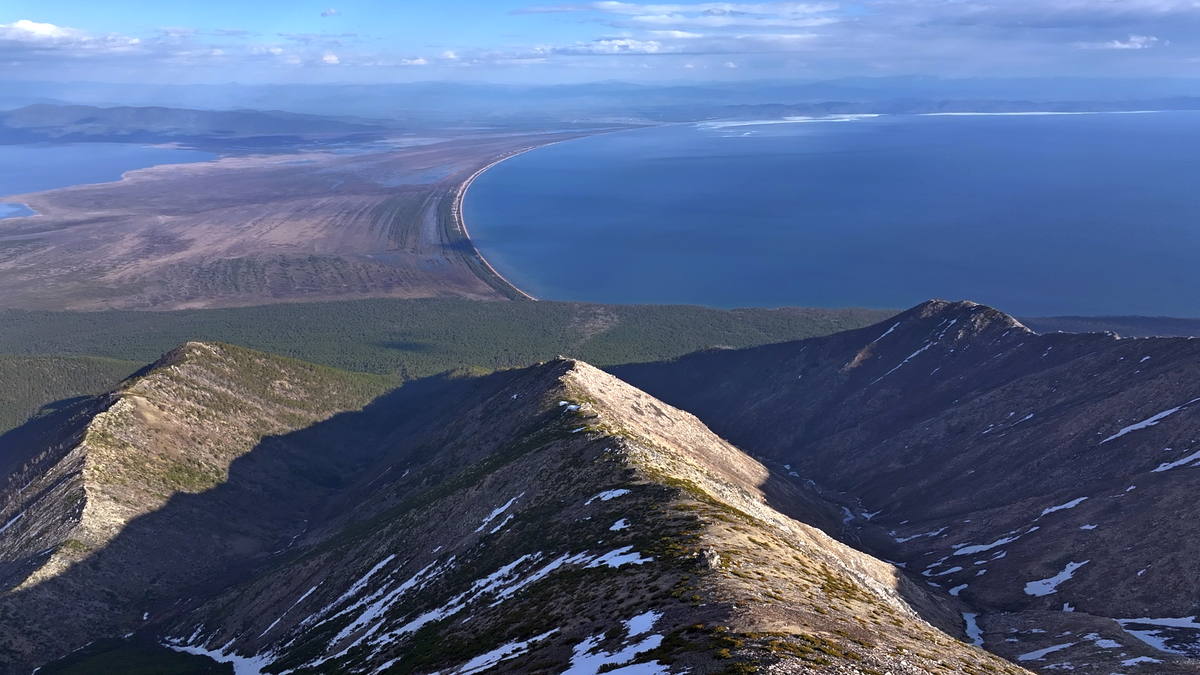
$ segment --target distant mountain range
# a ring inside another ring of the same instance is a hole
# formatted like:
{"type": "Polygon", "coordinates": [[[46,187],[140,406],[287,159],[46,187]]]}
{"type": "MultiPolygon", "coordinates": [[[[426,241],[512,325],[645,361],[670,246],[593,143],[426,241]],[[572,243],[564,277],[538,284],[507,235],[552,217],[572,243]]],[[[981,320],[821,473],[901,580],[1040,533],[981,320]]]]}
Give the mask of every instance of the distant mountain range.
{"type": "Polygon", "coordinates": [[[1049,111],[1200,110],[1200,80],[1173,78],[1017,78],[857,77],[818,81],[801,79],[752,81],[643,83],[612,82],[548,85],[441,82],[341,85],[203,85],[149,86],[94,83],[9,82],[0,108],[16,108],[33,104],[160,107],[187,109],[280,111],[337,118],[352,114],[368,125],[391,119],[410,127],[462,128],[492,125],[512,126],[583,123],[647,123],[700,120],[725,117],[803,115],[845,113],[908,113],[950,111],[995,112],[1049,111]]]}
{"type": "Polygon", "coordinates": [[[35,104],[0,113],[0,143],[20,143],[50,141],[63,142],[72,141],[179,142],[201,139],[244,140],[257,137],[337,136],[377,134],[386,128],[380,124],[274,111],[215,111],[154,107],[101,107],[77,105],[35,104]]]}
{"type": "Polygon", "coordinates": [[[3,437],[0,486],[0,672],[85,673],[132,659],[160,664],[151,673],[181,672],[181,660],[208,655],[245,673],[713,673],[1099,673],[1200,673],[1195,485],[1200,476],[1200,343],[1186,338],[1123,339],[1107,334],[1036,334],[1011,317],[980,304],[931,301],[873,326],[816,338],[743,349],[714,349],[663,362],[613,367],[610,375],[571,358],[483,375],[458,374],[419,379],[384,395],[390,382],[218,343],[188,342],[106,393],[43,414],[3,437]]]}

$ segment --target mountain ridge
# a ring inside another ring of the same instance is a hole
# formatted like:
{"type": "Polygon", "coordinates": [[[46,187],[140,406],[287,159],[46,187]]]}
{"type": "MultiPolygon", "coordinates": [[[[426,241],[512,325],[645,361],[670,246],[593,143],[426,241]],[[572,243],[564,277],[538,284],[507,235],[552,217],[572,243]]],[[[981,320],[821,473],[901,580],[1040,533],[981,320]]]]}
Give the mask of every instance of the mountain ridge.
{"type": "Polygon", "coordinates": [[[814,481],[850,513],[842,536],[881,557],[902,562],[977,608],[987,647],[1012,658],[1045,649],[1045,624],[1068,628],[1074,623],[1130,656],[1077,639],[1061,650],[1036,656],[1040,667],[1066,663],[1080,672],[1110,673],[1130,658],[1154,658],[1145,665],[1160,672],[1196,672],[1200,633],[1177,626],[1169,649],[1150,648],[1154,622],[1137,637],[1116,620],[1189,616],[1196,612],[1193,536],[1188,498],[1198,426],[1200,343],[1188,338],[1121,339],[1111,334],[1034,334],[1010,317],[980,304],[931,301],[878,325],[828,337],[728,352],[695,354],[667,363],[612,368],[613,373],[672,404],[690,410],[724,437],[787,472],[814,481]]]}
{"type": "MultiPolygon", "coordinates": [[[[800,484],[784,480],[708,431],[699,421],[584,363],[565,359],[480,377],[443,377],[409,384],[358,410],[329,416],[330,404],[289,427],[264,412],[279,379],[261,373],[300,365],[229,346],[190,343],[133,377],[99,413],[74,407],[77,421],[163,449],[171,438],[148,433],[162,424],[127,400],[151,387],[191,385],[196,420],[245,386],[269,399],[258,407],[243,406],[247,426],[263,436],[250,449],[232,452],[224,482],[191,492],[178,491],[160,506],[127,520],[121,531],[36,584],[4,594],[2,610],[25,621],[6,621],[0,634],[0,671],[19,672],[98,637],[133,634],[235,664],[239,672],[321,669],[325,672],[475,672],[501,663],[503,672],[664,672],[741,673],[770,666],[792,672],[855,672],[873,668],[916,674],[941,661],[954,672],[1023,672],[936,629],[923,616],[955,634],[962,629],[960,611],[887,563],[873,559],[780,512],[836,522],[836,511],[800,484]],[[336,479],[324,492],[294,476],[272,493],[281,503],[242,514],[250,496],[297,470],[320,467],[325,456],[336,479]],[[278,544],[253,547],[246,540],[254,531],[278,544]],[[182,554],[189,562],[184,577],[169,572],[182,554]],[[125,425],[106,423],[105,415],[125,415],[125,425]]],[[[96,459],[107,468],[122,461],[112,456],[96,459]]]]}

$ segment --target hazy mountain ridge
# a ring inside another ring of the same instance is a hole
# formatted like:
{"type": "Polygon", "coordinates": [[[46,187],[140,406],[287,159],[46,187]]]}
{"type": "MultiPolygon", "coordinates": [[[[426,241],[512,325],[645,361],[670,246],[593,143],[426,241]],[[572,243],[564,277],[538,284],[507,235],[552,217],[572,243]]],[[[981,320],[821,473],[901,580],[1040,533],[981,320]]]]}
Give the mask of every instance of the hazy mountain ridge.
{"type": "Polygon", "coordinates": [[[31,82],[15,84],[0,102],[13,106],[44,102],[72,103],[101,106],[126,105],[213,109],[287,110],[297,113],[334,116],[352,114],[372,118],[400,119],[417,124],[530,122],[584,118],[699,119],[720,114],[721,107],[740,105],[806,105],[836,101],[877,105],[891,101],[1026,101],[1037,107],[1053,101],[1077,101],[1101,110],[1113,105],[1144,110],[1144,102],[1195,97],[1200,89],[1196,81],[1182,78],[952,78],[903,77],[850,77],[827,80],[793,79],[725,82],[665,83],[605,82],[555,85],[491,84],[476,82],[418,82],[387,84],[293,85],[161,85],[152,87],[122,84],[31,82]]]}
{"type": "MultiPolygon", "coordinates": [[[[955,633],[958,612],[885,563],[859,553],[772,508],[830,521],[834,507],[727,445],[694,419],[581,362],[560,361],[480,378],[430,380],[405,387],[364,409],[264,440],[229,463],[227,481],[156,502],[90,551],[60,543],[61,571],[4,598],[8,615],[3,642],[4,671],[16,672],[98,637],[140,629],[140,636],[169,638],[178,648],[243,655],[240,664],[277,670],[322,662],[322,672],[368,672],[390,663],[391,672],[478,672],[502,661],[504,672],[551,672],[571,664],[574,672],[596,672],[638,661],[627,672],[737,673],[774,663],[778,672],[859,672],[863,667],[918,674],[942,661],[952,672],[1019,671],[936,631],[915,610],[955,633]],[[330,450],[336,466],[329,483],[315,482],[330,450]]],[[[244,391],[272,391],[278,381],[252,369],[237,379],[247,363],[279,368],[290,363],[244,350],[194,343],[145,372],[115,396],[100,398],[102,413],[75,408],[74,428],[96,437],[98,426],[162,451],[172,446],[154,416],[120,411],[152,384],[187,387],[196,423],[230,414],[223,401],[244,391]],[[114,413],[126,415],[122,424],[105,423],[114,413]]],[[[81,478],[90,505],[97,473],[124,463],[119,456],[100,457],[88,446],[95,473],[81,478]]],[[[251,406],[244,417],[259,434],[285,430],[251,406]]],[[[74,522],[61,507],[41,522],[74,522]]]]}
{"type": "Polygon", "coordinates": [[[689,409],[730,441],[826,488],[852,512],[845,534],[878,555],[902,562],[942,588],[951,589],[979,613],[987,648],[1041,669],[1058,665],[1082,672],[1196,672],[1200,635],[1182,619],[1174,629],[1142,625],[1142,630],[1172,633],[1165,652],[1124,631],[1113,619],[1175,619],[1196,614],[1194,505],[1188,504],[1195,476],[1200,342],[1182,338],[1123,340],[1111,335],[1035,334],[1001,312],[971,303],[930,302],[874,327],[800,342],[683,357],[673,363],[615,368],[616,374],[675,405],[689,409]],[[1060,645],[1043,656],[1037,650],[1060,645]]]}
{"type": "Polygon", "coordinates": [[[352,122],[332,118],[275,111],[242,110],[214,111],[159,107],[101,107],[77,105],[34,104],[13,110],[0,112],[0,142],[9,143],[90,141],[165,142],[206,138],[219,139],[319,135],[354,135],[379,134],[387,129],[378,123],[352,122]]]}

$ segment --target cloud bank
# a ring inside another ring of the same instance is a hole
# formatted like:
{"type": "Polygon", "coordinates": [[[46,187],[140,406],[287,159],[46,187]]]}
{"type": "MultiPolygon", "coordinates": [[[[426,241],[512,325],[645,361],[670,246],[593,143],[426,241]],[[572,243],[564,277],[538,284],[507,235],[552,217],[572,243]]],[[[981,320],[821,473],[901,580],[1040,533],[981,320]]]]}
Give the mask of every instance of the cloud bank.
{"type": "MultiPolygon", "coordinates": [[[[1195,75],[1195,64],[1200,62],[1200,0],[896,0],[660,3],[619,1],[542,3],[532,0],[528,6],[469,19],[528,26],[511,37],[478,38],[468,43],[433,38],[420,42],[398,40],[374,31],[367,18],[367,32],[267,33],[236,27],[209,29],[170,26],[145,35],[101,33],[27,19],[0,25],[0,61],[26,74],[59,61],[80,69],[113,62],[130,68],[165,67],[222,68],[235,73],[238,65],[263,69],[336,68],[344,72],[411,68],[415,66],[478,70],[541,66],[614,72],[638,69],[679,73],[705,70],[731,77],[877,75],[920,73],[951,76],[1088,75],[1195,75]]],[[[324,19],[342,15],[338,8],[319,12],[324,19]]]]}

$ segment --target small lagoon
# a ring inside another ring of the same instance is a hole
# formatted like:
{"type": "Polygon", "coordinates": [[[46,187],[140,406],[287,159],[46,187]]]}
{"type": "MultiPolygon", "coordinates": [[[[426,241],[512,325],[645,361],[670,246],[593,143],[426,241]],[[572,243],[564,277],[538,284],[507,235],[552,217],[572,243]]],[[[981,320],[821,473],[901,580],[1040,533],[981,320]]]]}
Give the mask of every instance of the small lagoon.
{"type": "MultiPolygon", "coordinates": [[[[56,144],[0,145],[0,201],[16,195],[84,184],[117,181],[126,171],[166,164],[200,162],[215,159],[216,154],[192,150],[117,143],[71,143],[56,144]]],[[[32,215],[32,211],[22,203],[0,203],[0,219],[32,215]]]]}

